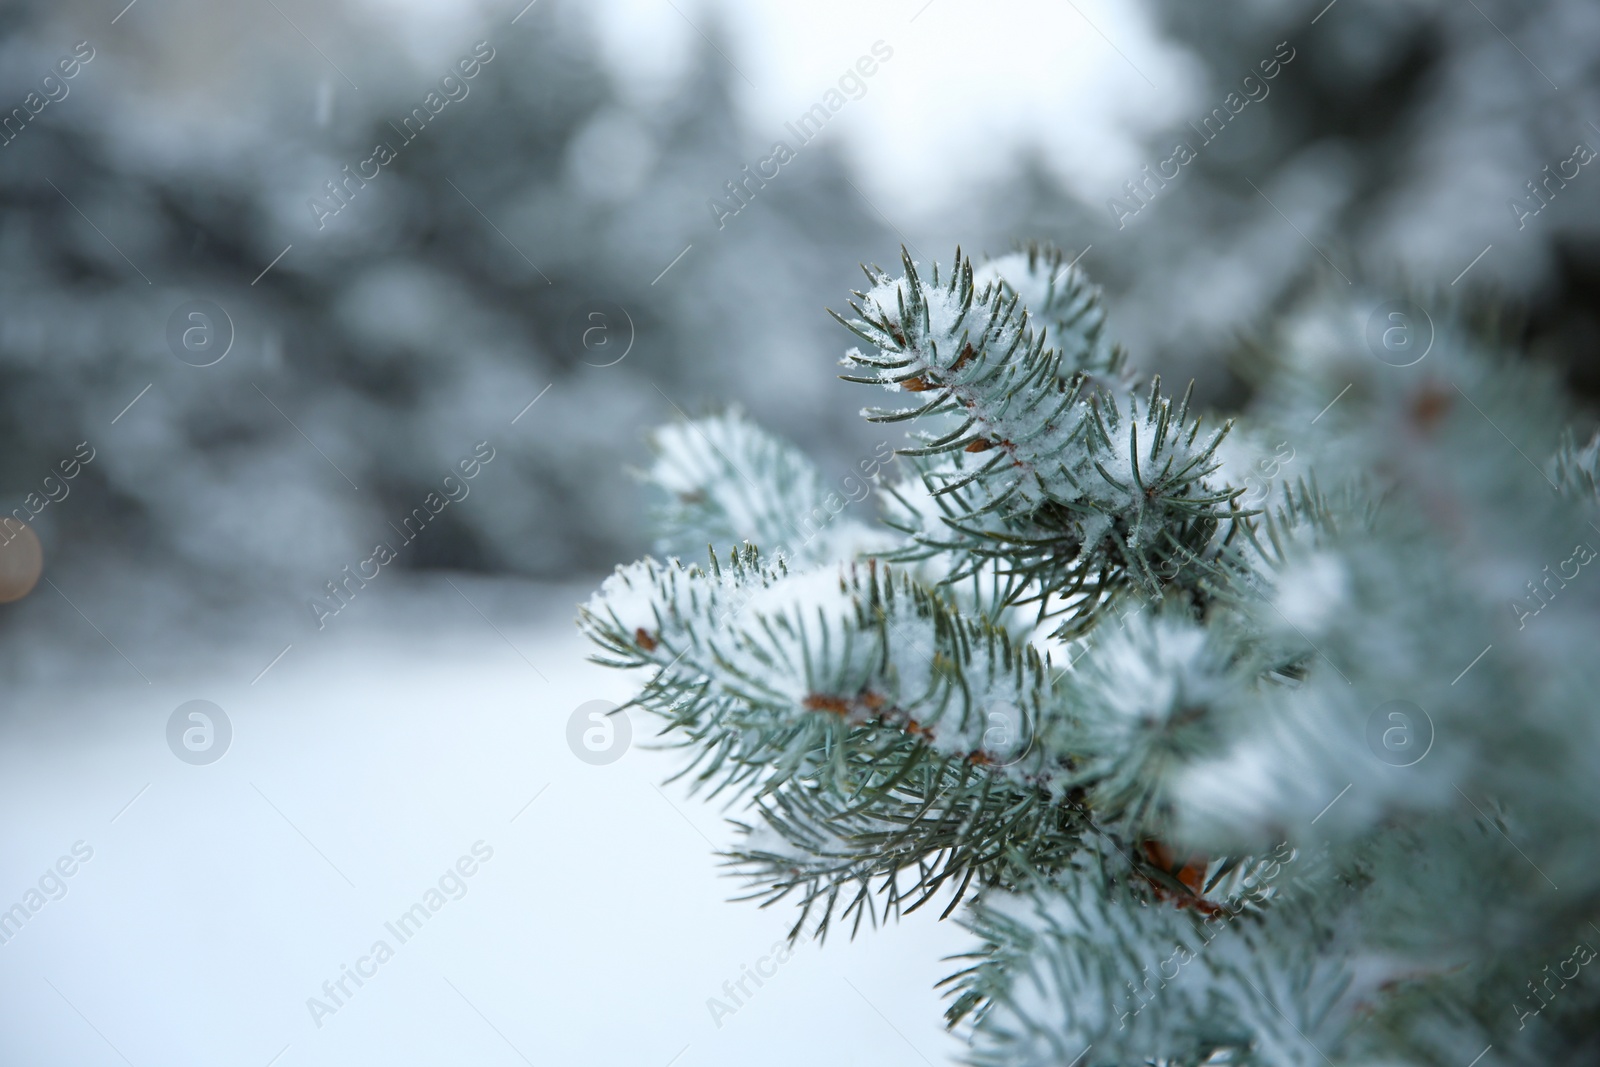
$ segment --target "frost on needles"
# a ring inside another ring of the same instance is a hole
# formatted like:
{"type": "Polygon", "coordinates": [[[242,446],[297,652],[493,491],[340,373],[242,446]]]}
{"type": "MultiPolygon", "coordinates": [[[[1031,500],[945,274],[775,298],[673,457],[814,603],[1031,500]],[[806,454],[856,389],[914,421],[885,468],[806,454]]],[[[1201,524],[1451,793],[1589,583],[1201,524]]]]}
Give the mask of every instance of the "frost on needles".
{"type": "Polygon", "coordinates": [[[1237,427],[1209,420],[1131,369],[1108,335],[1100,295],[1059,251],[1033,247],[986,263],[871,270],[840,321],[855,335],[845,377],[880,391],[865,417],[905,431],[893,480],[879,473],[881,522],[810,520],[828,483],[805,455],[733,412],[660,429],[652,468],[662,557],[619,568],[581,612],[601,662],[639,672],[638,706],[660,714],[695,784],[744,805],[730,862],[764,903],[794,902],[795,928],[869,925],[930,903],[974,932],[975,948],[948,980],[949,1020],[972,1064],[1013,1066],[1410,1064],[1465,1067],[1492,1045],[1493,1063],[1600,1063],[1600,982],[1584,969],[1600,943],[1600,736],[1599,577],[1585,568],[1600,544],[1597,445],[1553,378],[1483,329],[1439,315],[1430,357],[1406,369],[1376,361],[1360,341],[1374,299],[1311,302],[1269,331],[1256,402],[1237,427]]]}

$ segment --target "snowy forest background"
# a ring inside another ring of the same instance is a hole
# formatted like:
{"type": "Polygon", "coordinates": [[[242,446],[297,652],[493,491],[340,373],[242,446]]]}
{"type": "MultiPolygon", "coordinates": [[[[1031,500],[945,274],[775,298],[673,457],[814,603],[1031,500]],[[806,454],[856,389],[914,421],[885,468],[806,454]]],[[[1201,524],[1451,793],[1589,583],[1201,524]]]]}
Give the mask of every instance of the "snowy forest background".
{"type": "MultiPolygon", "coordinates": [[[[0,986],[44,1020],[0,1037],[19,1056],[100,1062],[114,1033],[134,1062],[266,1061],[287,1041],[304,1063],[360,1055],[307,1028],[302,1000],[348,956],[262,958],[269,937],[302,947],[340,935],[313,891],[278,892],[267,854],[331,837],[369,844],[369,882],[412,882],[407,856],[435,834],[443,864],[472,842],[447,814],[517,805],[549,781],[578,791],[561,803],[619,834],[602,849],[577,825],[514,868],[540,889],[634,882],[615,906],[650,909],[645,857],[613,869],[616,841],[687,831],[650,791],[666,765],[641,763],[623,792],[571,758],[559,736],[572,706],[608,692],[566,629],[582,588],[647,549],[644,502],[631,477],[651,426],[733,401],[843,475],[879,444],[836,375],[841,338],[823,310],[861,280],[855,262],[1004,252],[1029,237],[1063,245],[1105,286],[1112,322],[1143,367],[1199,385],[1199,401],[1227,411],[1248,405],[1251,363],[1272,357],[1271,330],[1327,288],[1438,294],[1438,306],[1508,320],[1532,359],[1556,364],[1581,397],[1600,398],[1600,182],[1574,146],[1600,146],[1600,9],[1581,0],[1242,1],[1221,13],[1179,0],[1055,5],[948,0],[776,5],[381,0],[220,5],[189,0],[14,2],[0,12],[0,108],[20,107],[64,56],[89,54],[58,99],[6,130],[0,163],[0,483],[7,514],[84,440],[96,451],[69,493],[34,516],[50,583],[2,611],[0,653],[14,689],[6,718],[6,904],[92,820],[99,826],[160,767],[174,791],[141,832],[147,867],[78,891],[80,915],[47,914],[0,952],[0,986]],[[158,729],[173,705],[208,693],[257,730],[227,795],[206,794],[165,751],[158,729]],[[310,607],[486,441],[495,458],[336,619],[310,607]],[[219,1033],[200,1038],[126,987],[146,973],[224,1012],[270,1003],[247,1055],[219,1033]],[[174,358],[168,320],[196,299],[227,311],[233,347],[207,368],[174,358]],[[326,813],[322,833],[234,819],[275,772],[285,796],[322,783],[291,824],[326,813]],[[412,141],[393,131],[481,41],[493,55],[412,141]],[[307,206],[383,140],[401,148],[331,216],[307,206]],[[780,140],[796,151],[735,215],[710,207],[780,140]],[[844,101],[809,144],[788,128],[832,91],[844,101]],[[1173,179],[1148,180],[1180,140],[1197,149],[1173,179]],[[230,930],[220,947],[186,926],[198,913],[230,930]],[[251,932],[226,926],[233,900],[251,932]]],[[[658,1022],[693,1047],[682,1062],[745,1062],[750,1052],[707,1023],[701,1002],[744,962],[776,920],[722,902],[704,840],[689,834],[649,853],[682,876],[669,898],[718,934],[672,953],[651,940],[663,917],[651,911],[545,944],[533,894],[504,886],[477,939],[526,936],[529,958],[592,961],[576,988],[596,989],[624,970],[641,983],[624,1013],[679,975],[685,952],[710,962],[658,1022]]],[[[842,1027],[900,1057],[948,1058],[929,985],[941,949],[932,933],[886,961],[872,1009],[842,1027]]],[[[523,961],[529,993],[467,1017],[553,1019],[521,1033],[577,1055],[608,1039],[600,1012],[586,1031],[527,1004],[560,984],[523,961]]],[[[391,1063],[422,1053],[371,1020],[391,1063]]],[[[719,834],[714,812],[693,810],[697,833],[719,834]]],[[[828,947],[848,975],[854,948],[828,947]]]]}

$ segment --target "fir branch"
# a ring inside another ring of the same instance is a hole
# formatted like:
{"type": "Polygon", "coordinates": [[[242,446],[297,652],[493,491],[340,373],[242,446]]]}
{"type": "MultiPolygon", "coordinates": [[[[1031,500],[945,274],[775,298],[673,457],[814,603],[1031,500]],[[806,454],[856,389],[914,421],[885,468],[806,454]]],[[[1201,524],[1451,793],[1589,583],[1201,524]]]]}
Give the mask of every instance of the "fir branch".
{"type": "Polygon", "coordinates": [[[957,580],[991,564],[1013,579],[1013,596],[1051,592],[1098,597],[1130,582],[1151,590],[1174,580],[1197,585],[1207,567],[1194,567],[1222,526],[1243,515],[1233,503],[1242,491],[1211,482],[1228,423],[1201,439],[1201,420],[1189,416],[1189,393],[1176,403],[1152,380],[1146,397],[1117,398],[1124,357],[1105,343],[1099,298],[1070,275],[1061,290],[1041,270],[1060,259],[1037,253],[1012,258],[1013,284],[993,266],[979,272],[958,253],[946,285],[923,281],[907,254],[902,279],[868,270],[875,287],[851,302],[858,318],[841,321],[875,350],[852,349],[844,362],[872,373],[845,377],[920,394],[915,406],[867,411],[877,422],[918,420],[920,444],[900,451],[913,459],[916,481],[899,495],[900,513],[889,520],[913,542],[897,559],[944,551],[958,557],[950,575],[957,580]],[[1036,292],[1054,317],[1054,326],[1035,332],[1020,295],[1036,292]],[[1053,328],[1064,350],[1045,346],[1053,328]],[[974,278],[990,277],[980,290],[974,278]]]}
{"type": "Polygon", "coordinates": [[[870,893],[880,893],[889,912],[918,906],[947,884],[1007,885],[1008,843],[1027,838],[1029,863],[1046,868],[1062,861],[1082,828],[1061,784],[1072,759],[1053,736],[1067,721],[1046,680],[1047,662],[990,620],[963,615],[931,588],[880,564],[791,574],[783,564],[765,566],[752,547],[713,561],[709,571],[649,561],[620,570],[582,612],[585,628],[605,652],[602,663],[655,670],[634,703],[663,714],[694,756],[684,772],[716,791],[753,794],[782,849],[753,843],[732,857],[771,902],[799,890],[803,912],[796,929],[821,900],[823,929],[847,885],[856,889],[843,914],[877,919],[870,893]],[[999,704],[1024,717],[1023,742],[996,748],[989,712],[999,704]]]}
{"type": "Polygon", "coordinates": [[[1551,474],[1564,493],[1574,498],[1590,502],[1600,501],[1600,431],[1591,437],[1586,446],[1578,447],[1570,427],[1566,432],[1550,464],[1551,474]]]}
{"type": "Polygon", "coordinates": [[[814,463],[794,446],[754,425],[736,408],[722,414],[670,424],[657,429],[650,439],[656,458],[640,478],[655,491],[652,514],[657,550],[666,556],[698,557],[708,545],[750,543],[763,546],[769,556],[783,556],[800,563],[813,564],[847,558],[859,550],[883,547],[888,538],[859,521],[818,512],[833,491],[814,463]]]}

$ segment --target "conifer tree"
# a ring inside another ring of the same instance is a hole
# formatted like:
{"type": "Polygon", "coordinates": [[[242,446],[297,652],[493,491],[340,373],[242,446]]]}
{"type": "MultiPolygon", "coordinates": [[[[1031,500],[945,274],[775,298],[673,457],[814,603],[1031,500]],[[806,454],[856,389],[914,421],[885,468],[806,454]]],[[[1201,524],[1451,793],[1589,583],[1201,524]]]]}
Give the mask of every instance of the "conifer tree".
{"type": "Polygon", "coordinates": [[[865,417],[907,430],[894,474],[876,473],[881,522],[843,514],[819,532],[800,529],[829,483],[802,454],[732,412],[661,429],[647,480],[660,491],[659,555],[618,569],[581,612],[601,662],[641,672],[635,706],[662,715],[695,784],[746,802],[731,863],[765,903],[793,902],[796,923],[851,930],[928,905],[960,918],[977,942],[947,981],[949,1021],[978,1065],[1594,1064],[1600,1051],[1600,982],[1587,972],[1600,944],[1600,774],[1596,632],[1597,454],[1550,374],[1509,354],[1494,332],[1443,306],[1402,319],[1424,356],[1401,368],[1366,341],[1379,298],[1310,303],[1262,339],[1272,370],[1239,425],[1206,418],[1157,380],[1142,380],[1109,337],[1099,294],[1059,250],[1033,247],[989,262],[874,269],[839,321],[855,335],[844,376],[888,393],[865,417]]]}

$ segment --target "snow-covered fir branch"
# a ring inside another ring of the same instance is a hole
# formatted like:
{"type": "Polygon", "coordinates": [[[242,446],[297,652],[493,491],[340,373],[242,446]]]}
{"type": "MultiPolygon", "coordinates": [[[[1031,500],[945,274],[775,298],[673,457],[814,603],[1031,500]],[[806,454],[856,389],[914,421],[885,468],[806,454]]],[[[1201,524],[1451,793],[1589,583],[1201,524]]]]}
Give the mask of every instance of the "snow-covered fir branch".
{"type": "Polygon", "coordinates": [[[797,521],[829,487],[805,456],[731,413],[665,428],[646,480],[658,494],[662,549],[687,559],[716,544],[705,565],[647,560],[619,569],[582,611],[603,662],[642,673],[637,705],[655,711],[689,756],[684,773],[740,806],[741,843],[727,858],[757,899],[797,904],[796,930],[869,925],[936,900],[980,938],[969,965],[951,976],[951,1017],[977,1065],[1467,1065],[1491,1046],[1507,1063],[1592,1063],[1600,992],[1569,975],[1556,990],[1542,968],[1600,932],[1600,869],[1588,857],[1600,830],[1599,658],[1593,655],[1600,582],[1584,565],[1600,544],[1597,445],[1553,376],[1509,354],[1507,342],[1441,312],[1429,359],[1403,369],[1375,359],[1360,343],[1368,301],[1343,295],[1306,301],[1261,339],[1267,370],[1237,435],[1128,369],[1095,289],[1061,252],[1035,246],[990,262],[875,270],[851,304],[848,378],[893,394],[866,418],[905,433],[895,467],[875,466],[873,504],[796,543],[797,521]]]}

